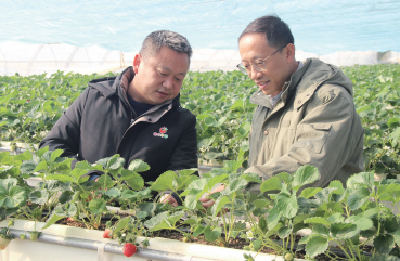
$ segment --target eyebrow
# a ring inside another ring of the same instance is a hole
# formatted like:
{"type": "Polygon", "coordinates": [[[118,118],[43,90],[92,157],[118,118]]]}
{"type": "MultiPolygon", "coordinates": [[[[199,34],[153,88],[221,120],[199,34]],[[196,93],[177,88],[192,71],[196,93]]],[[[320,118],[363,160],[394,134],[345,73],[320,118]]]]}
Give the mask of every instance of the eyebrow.
{"type": "MultiPolygon", "coordinates": [[[[172,70],[168,67],[164,66],[160,66],[157,68],[161,68],[166,70],[170,72],[172,72],[172,70]]],[[[178,75],[180,75],[185,76],[187,72],[182,72],[184,73],[178,73],[178,75]]]]}

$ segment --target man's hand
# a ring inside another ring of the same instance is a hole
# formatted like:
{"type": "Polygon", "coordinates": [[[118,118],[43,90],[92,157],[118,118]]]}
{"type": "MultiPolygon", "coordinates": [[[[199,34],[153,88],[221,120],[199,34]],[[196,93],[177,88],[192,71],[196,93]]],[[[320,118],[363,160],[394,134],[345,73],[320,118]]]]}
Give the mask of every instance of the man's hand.
{"type": "Polygon", "coordinates": [[[169,194],[166,194],[160,197],[160,202],[162,203],[171,205],[176,207],[178,206],[178,202],[177,201],[174,197],[169,194]]]}
{"type": "MultiPolygon", "coordinates": [[[[208,198],[209,194],[208,193],[199,199],[202,203],[202,206],[207,209],[215,204],[215,200],[208,198]]],[[[214,189],[211,193],[212,194],[223,191],[224,190],[224,186],[222,183],[221,185],[214,189]]]]}

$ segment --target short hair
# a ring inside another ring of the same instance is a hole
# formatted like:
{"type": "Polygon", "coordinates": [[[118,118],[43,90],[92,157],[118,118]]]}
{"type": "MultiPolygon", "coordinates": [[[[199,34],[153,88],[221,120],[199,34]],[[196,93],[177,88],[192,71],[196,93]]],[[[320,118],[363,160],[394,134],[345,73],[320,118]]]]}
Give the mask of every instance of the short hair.
{"type": "Polygon", "coordinates": [[[245,35],[252,34],[263,34],[266,36],[267,42],[270,47],[278,49],[290,43],[294,44],[294,38],[291,30],[286,23],[281,20],[281,18],[274,14],[258,17],[246,27],[238,39],[238,43],[240,46],[240,41],[245,35]]]}
{"type": "Polygon", "coordinates": [[[189,57],[189,63],[192,53],[192,49],[190,44],[187,39],[176,32],[167,30],[157,30],[148,35],[143,42],[142,47],[140,53],[144,60],[157,54],[163,47],[167,47],[177,52],[182,53],[186,53],[189,57]]]}

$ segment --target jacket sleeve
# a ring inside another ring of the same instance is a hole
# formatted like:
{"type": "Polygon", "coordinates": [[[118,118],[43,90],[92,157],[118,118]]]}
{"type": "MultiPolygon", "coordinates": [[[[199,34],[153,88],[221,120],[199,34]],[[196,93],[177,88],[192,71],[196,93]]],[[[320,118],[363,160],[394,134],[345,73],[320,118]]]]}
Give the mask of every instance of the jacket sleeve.
{"type": "Polygon", "coordinates": [[[64,113],[60,118],[55,124],[52,129],[48,134],[45,139],[42,140],[39,145],[40,148],[48,146],[51,151],[58,149],[63,149],[64,151],[62,156],[67,157],[77,158],[79,152],[80,136],[80,125],[82,113],[84,109],[87,99],[89,91],[89,88],[84,91],[64,113]]]}
{"type": "Polygon", "coordinates": [[[190,117],[187,121],[187,128],[183,131],[178,143],[173,152],[170,158],[168,170],[179,170],[193,168],[197,168],[197,146],[196,123],[196,119],[194,115],[190,113],[190,117]]]}
{"type": "MultiPolygon", "coordinates": [[[[304,109],[305,113],[303,119],[298,123],[294,141],[287,154],[271,159],[263,165],[254,166],[249,168],[244,172],[256,173],[265,181],[274,175],[283,172],[294,173],[300,166],[307,165],[311,165],[317,167],[320,173],[320,179],[313,184],[313,186],[326,186],[335,178],[335,174],[344,166],[356,149],[362,148],[363,138],[363,129],[352,100],[352,96],[345,90],[339,86],[329,84],[325,84],[313,95],[304,109]]],[[[258,186],[254,184],[250,191],[256,191],[258,186]]]]}

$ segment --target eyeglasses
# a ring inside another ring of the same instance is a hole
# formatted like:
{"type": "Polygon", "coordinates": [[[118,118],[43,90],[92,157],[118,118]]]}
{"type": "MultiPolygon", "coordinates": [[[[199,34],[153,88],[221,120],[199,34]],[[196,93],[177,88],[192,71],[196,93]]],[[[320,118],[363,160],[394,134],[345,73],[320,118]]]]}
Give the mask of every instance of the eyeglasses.
{"type": "Polygon", "coordinates": [[[236,67],[241,70],[244,74],[248,75],[248,73],[250,70],[250,66],[253,65],[256,70],[261,71],[265,70],[266,68],[266,63],[268,59],[269,58],[276,53],[284,49],[287,45],[285,45],[277,50],[266,58],[260,60],[256,60],[252,63],[248,64],[249,63],[242,63],[237,65],[236,67]]]}

